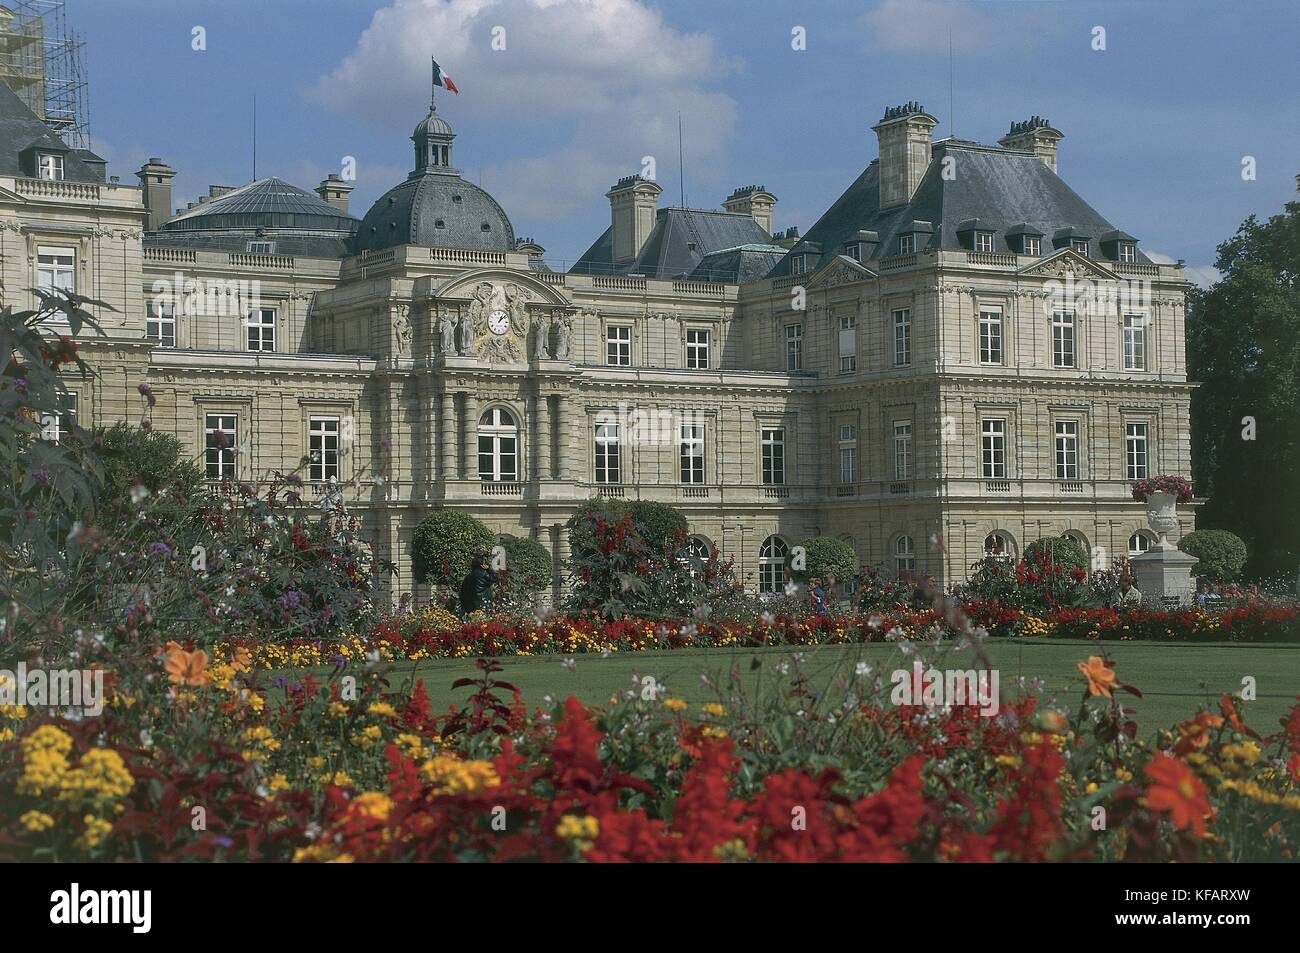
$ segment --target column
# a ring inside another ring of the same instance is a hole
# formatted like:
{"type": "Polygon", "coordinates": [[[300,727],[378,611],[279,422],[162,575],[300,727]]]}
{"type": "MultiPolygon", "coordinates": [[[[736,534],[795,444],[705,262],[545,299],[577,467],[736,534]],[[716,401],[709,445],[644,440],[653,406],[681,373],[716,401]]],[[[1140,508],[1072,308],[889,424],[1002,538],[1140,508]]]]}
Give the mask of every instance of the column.
{"type": "Polygon", "coordinates": [[[454,392],[445,391],[441,396],[441,412],[438,429],[441,454],[440,475],[444,483],[456,478],[457,435],[454,392]]]}
{"type": "Polygon", "coordinates": [[[557,438],[557,453],[560,468],[559,479],[569,481],[574,479],[574,459],[581,451],[573,447],[571,430],[572,426],[571,414],[573,401],[565,395],[558,395],[557,400],[556,428],[557,438]]]}
{"type": "Polygon", "coordinates": [[[464,411],[462,436],[463,440],[463,454],[461,478],[467,480],[477,479],[477,422],[479,417],[478,400],[477,395],[467,391],[464,395],[464,411]]]}
{"type": "Polygon", "coordinates": [[[544,392],[537,397],[535,405],[537,444],[537,480],[550,480],[554,478],[552,463],[552,424],[548,396],[544,392]]]}
{"type": "Polygon", "coordinates": [[[562,599],[565,580],[567,576],[567,565],[570,554],[569,536],[566,525],[562,523],[556,523],[553,528],[554,534],[553,561],[554,595],[557,606],[562,599]]]}

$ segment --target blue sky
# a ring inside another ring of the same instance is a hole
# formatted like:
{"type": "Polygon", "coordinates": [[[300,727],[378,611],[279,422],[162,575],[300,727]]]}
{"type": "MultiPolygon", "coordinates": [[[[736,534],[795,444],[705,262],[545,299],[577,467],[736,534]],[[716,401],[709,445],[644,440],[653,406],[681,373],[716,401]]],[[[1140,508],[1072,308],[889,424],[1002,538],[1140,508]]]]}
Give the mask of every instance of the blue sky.
{"type": "Polygon", "coordinates": [[[1047,0],[885,0],[881,2],[754,0],[237,0],[69,0],[71,23],[88,40],[92,143],[126,182],[147,157],[158,154],[178,170],[174,205],[192,201],[212,183],[239,185],[252,178],[252,101],[259,105],[257,174],[276,174],[308,189],[352,155],[358,164],[352,210],[359,215],[412,168],[411,130],[428,108],[428,55],[435,54],[462,92],[439,97],[439,110],[457,130],[455,165],[498,197],[520,235],[532,236],[557,260],[576,258],[608,223],[607,187],[654,155],[665,204],[678,202],[677,114],[682,113],[688,203],[715,208],[736,185],[762,184],[778,196],[776,224],[806,229],[877,154],[872,126],[886,106],[917,99],[941,121],[936,133],[995,143],[1012,121],[1042,115],[1063,132],[1059,172],[1072,187],[1118,226],[1140,238],[1143,248],[1205,267],[1247,214],[1274,214],[1294,193],[1300,165],[1300,16],[1291,2],[1054,2],[1047,0]],[[1242,181],[1242,157],[1255,157],[1257,179],[1242,181]],[[191,49],[195,26],[206,29],[206,51],[191,49]],[[793,28],[806,30],[806,50],[791,49],[793,28]],[[1093,50],[1095,26],[1105,28],[1105,51],[1093,50]],[[953,45],[951,110],[949,96],[949,29],[953,45]]]}

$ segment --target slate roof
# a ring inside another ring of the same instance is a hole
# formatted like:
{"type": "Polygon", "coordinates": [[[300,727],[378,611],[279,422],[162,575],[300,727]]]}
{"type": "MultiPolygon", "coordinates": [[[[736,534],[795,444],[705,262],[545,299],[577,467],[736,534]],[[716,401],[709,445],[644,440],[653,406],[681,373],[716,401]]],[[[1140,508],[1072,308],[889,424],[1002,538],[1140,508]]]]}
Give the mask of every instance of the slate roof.
{"type": "MultiPolygon", "coordinates": [[[[704,258],[721,251],[747,245],[767,245],[771,238],[749,214],[699,209],[663,208],[657,210],[655,226],[636,259],[616,267],[612,259],[612,228],[608,228],[569,270],[573,274],[642,274],[650,278],[672,278],[681,275],[696,277],[704,258]]],[[[730,281],[725,277],[698,277],[697,280],[730,281]]]]}
{"type": "MultiPolygon", "coordinates": [[[[909,203],[882,211],[879,207],[879,160],[873,161],[769,273],[772,278],[790,274],[790,256],[804,253],[810,244],[820,245],[820,259],[809,264],[809,271],[843,252],[843,246],[862,230],[877,231],[880,241],[866,260],[876,260],[897,254],[899,235],[913,228],[913,223],[927,223],[934,228],[927,238],[922,224],[916,251],[931,249],[957,250],[970,247],[959,240],[958,230],[976,218],[980,229],[994,232],[994,252],[1012,253],[1007,233],[1042,233],[1042,255],[1052,254],[1051,237],[1068,228],[1089,240],[1089,256],[1104,261],[1099,241],[1116,229],[1039,159],[1027,153],[960,140],[942,140],[933,144],[932,161],[909,203]],[[955,160],[955,176],[949,180],[942,177],[943,159],[949,155],[955,160]]],[[[1149,259],[1139,251],[1136,260],[1149,263],[1149,259]]]]}
{"type": "Polygon", "coordinates": [[[361,222],[354,241],[355,251],[374,250],[405,244],[506,252],[515,249],[515,235],[508,216],[492,196],[454,171],[440,168],[417,171],[377,200],[361,222]]]}
{"type": "Polygon", "coordinates": [[[691,280],[742,284],[763,279],[786,252],[786,247],[762,243],[752,243],[716,251],[704,257],[690,276],[691,280]]]}
{"type": "Polygon", "coordinates": [[[159,231],[172,232],[203,230],[292,229],[337,231],[351,233],[356,226],[356,219],[322,200],[317,196],[276,177],[267,177],[233,190],[180,213],[159,225],[159,231]]]}
{"type": "MultiPolygon", "coordinates": [[[[0,82],[0,175],[15,177],[27,177],[30,173],[22,168],[19,155],[33,145],[44,145],[64,156],[64,180],[74,182],[104,182],[100,169],[83,161],[83,150],[73,150],[47,127],[9,87],[0,82]]],[[[94,154],[85,152],[89,157],[94,154]]]]}

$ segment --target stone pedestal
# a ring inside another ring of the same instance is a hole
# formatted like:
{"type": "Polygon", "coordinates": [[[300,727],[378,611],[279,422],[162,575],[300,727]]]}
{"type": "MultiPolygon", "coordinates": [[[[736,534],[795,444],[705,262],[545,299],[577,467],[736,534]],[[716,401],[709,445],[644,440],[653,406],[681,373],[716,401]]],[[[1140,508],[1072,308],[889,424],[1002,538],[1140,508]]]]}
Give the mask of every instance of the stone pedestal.
{"type": "Polygon", "coordinates": [[[1199,560],[1173,547],[1153,546],[1148,552],[1141,555],[1130,557],[1129,562],[1137,588],[1146,600],[1157,605],[1180,606],[1191,605],[1195,593],[1190,570],[1199,560]]]}

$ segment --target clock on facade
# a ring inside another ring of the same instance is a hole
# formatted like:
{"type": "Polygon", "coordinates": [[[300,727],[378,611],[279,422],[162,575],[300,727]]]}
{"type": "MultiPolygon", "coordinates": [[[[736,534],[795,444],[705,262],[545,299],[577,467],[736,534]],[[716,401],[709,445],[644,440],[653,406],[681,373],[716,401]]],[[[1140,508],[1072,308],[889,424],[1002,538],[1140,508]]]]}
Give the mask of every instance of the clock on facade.
{"type": "Polygon", "coordinates": [[[508,312],[504,310],[498,309],[490,312],[488,319],[488,327],[491,332],[497,335],[504,335],[510,327],[510,317],[508,312]]]}

